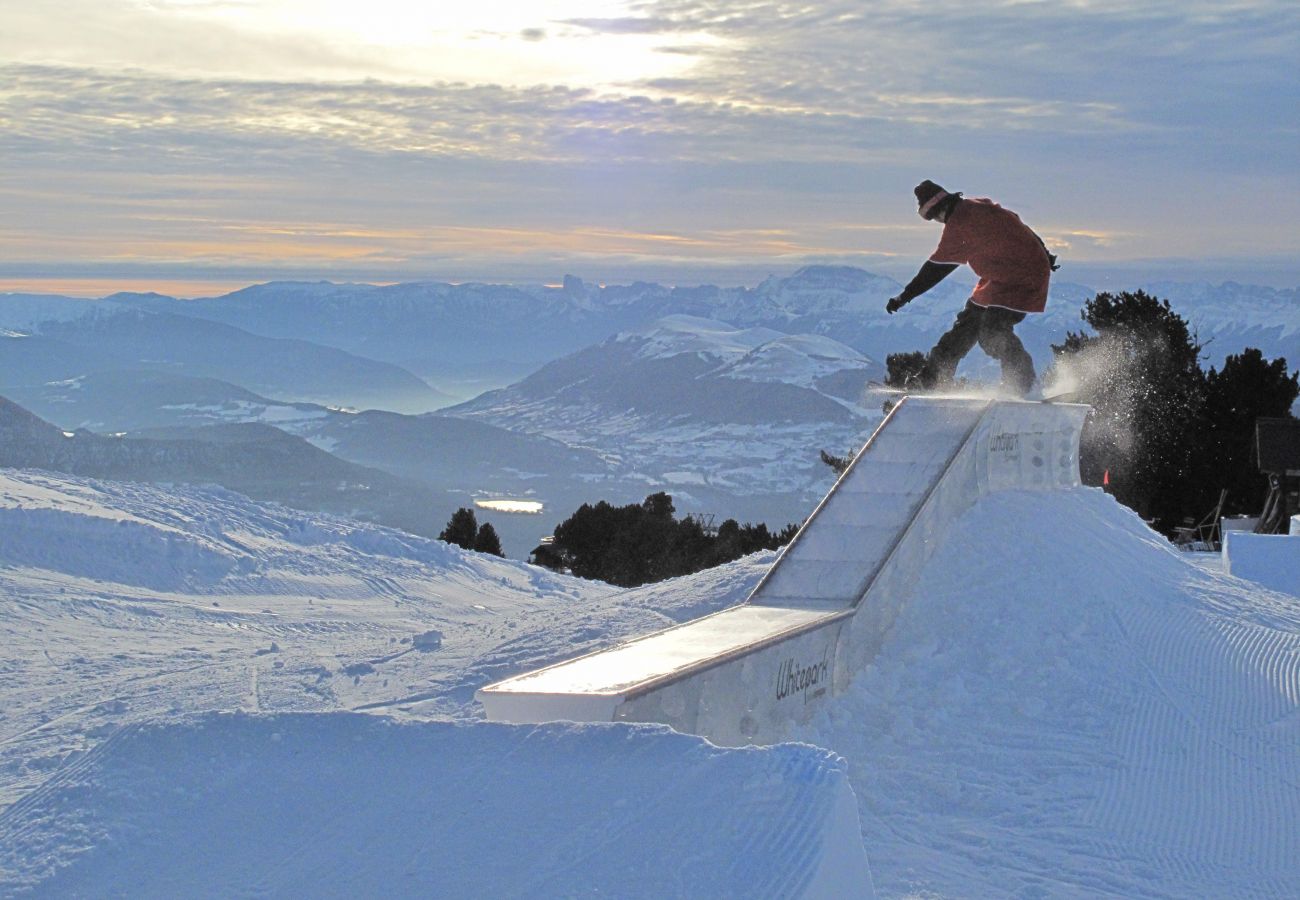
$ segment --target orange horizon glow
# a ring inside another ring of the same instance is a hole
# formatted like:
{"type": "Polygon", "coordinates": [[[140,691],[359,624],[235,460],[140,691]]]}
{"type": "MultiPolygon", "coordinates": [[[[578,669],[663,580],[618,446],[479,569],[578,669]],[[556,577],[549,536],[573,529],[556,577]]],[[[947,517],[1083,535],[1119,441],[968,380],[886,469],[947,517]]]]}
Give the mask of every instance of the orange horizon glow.
{"type": "MultiPolygon", "coordinates": [[[[90,299],[98,298],[121,292],[144,293],[154,292],[175,298],[188,299],[222,295],[270,280],[277,280],[271,272],[263,280],[199,279],[176,279],[141,277],[66,278],[62,277],[38,278],[0,278],[0,294],[17,293],[48,294],[90,299]]],[[[367,282],[378,284],[385,282],[367,282]]]]}

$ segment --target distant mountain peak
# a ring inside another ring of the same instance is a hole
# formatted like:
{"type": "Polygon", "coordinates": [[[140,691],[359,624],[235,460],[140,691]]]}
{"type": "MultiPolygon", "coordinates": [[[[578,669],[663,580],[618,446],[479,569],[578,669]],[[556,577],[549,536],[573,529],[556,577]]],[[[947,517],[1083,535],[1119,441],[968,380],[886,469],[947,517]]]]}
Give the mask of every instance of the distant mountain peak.
{"type": "Polygon", "coordinates": [[[725,359],[733,359],[745,355],[761,345],[784,337],[783,333],[764,327],[740,328],[717,320],[684,314],[675,314],[659,319],[644,329],[623,333],[613,338],[617,342],[635,342],[641,344],[636,354],[643,358],[662,358],[685,353],[700,353],[725,359]]]}
{"type": "Polygon", "coordinates": [[[883,285],[894,285],[892,280],[856,267],[844,265],[808,265],[797,270],[793,275],[780,281],[781,287],[787,290],[836,290],[848,293],[856,293],[880,288],[883,285]]]}
{"type": "Polygon", "coordinates": [[[7,431],[18,431],[33,433],[49,430],[55,430],[55,426],[50,424],[23,407],[5,397],[0,396],[0,430],[7,431]]]}

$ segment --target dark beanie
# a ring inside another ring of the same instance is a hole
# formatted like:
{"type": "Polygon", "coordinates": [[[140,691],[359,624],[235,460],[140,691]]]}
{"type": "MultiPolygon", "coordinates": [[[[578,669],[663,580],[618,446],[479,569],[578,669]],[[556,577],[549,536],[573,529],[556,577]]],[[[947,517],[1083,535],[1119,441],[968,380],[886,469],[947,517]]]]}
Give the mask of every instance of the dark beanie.
{"type": "Polygon", "coordinates": [[[961,192],[950,193],[933,181],[926,180],[917,185],[914,189],[918,204],[918,211],[925,219],[930,220],[934,218],[940,208],[950,202],[949,198],[961,198],[961,192]]]}
{"type": "Polygon", "coordinates": [[[928,179],[923,181],[914,188],[914,193],[917,199],[918,207],[924,205],[937,194],[947,193],[941,186],[934,182],[928,179]]]}

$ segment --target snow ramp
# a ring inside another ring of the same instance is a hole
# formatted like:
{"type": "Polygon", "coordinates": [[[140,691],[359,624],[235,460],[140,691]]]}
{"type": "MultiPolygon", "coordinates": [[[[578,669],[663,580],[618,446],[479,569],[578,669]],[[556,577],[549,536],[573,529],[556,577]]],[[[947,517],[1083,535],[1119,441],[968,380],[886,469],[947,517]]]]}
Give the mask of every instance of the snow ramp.
{"type": "Polygon", "coordinates": [[[962,398],[907,397],[892,409],[744,604],[624,644],[489,685],[476,693],[490,721],[532,723],[556,720],[656,722],[727,745],[775,743],[785,738],[793,725],[806,722],[826,698],[846,690],[853,676],[873,660],[896,617],[908,602],[925,563],[944,540],[950,523],[982,497],[1006,490],[1061,491],[1079,486],[1078,446],[1086,405],[962,398]]]}

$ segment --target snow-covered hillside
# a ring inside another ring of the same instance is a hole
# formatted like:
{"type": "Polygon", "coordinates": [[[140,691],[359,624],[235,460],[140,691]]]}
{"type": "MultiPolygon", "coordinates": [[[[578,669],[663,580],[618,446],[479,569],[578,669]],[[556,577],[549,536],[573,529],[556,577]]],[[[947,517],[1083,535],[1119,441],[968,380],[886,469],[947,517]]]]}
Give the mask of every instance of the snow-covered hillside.
{"type": "Polygon", "coordinates": [[[625,471],[625,481],[674,494],[680,510],[714,512],[726,517],[768,519],[777,527],[800,518],[834,478],[818,457],[823,448],[839,453],[860,444],[882,413],[867,391],[869,383],[884,376],[884,367],[842,344],[818,335],[788,335],[762,327],[738,329],[714,320],[673,315],[638,331],[626,332],[546,366],[523,381],[442,412],[446,415],[482,421],[511,430],[547,436],[569,445],[593,448],[625,471]]]}
{"type": "Polygon", "coordinates": [[[582,892],[642,898],[704,894],[870,896],[870,878],[842,760],[809,746],[728,752],[657,726],[511,728],[478,723],[472,691],[496,677],[674,623],[740,600],[771,554],[702,574],[672,586],[624,592],[382,529],[260,505],[221,491],[168,490],[0,469],[0,671],[0,877],[3,896],[226,896],[259,893],[323,896],[571,896],[582,892]]]}
{"type": "Polygon", "coordinates": [[[360,714],[337,714],[206,715],[175,723],[126,726],[0,816],[0,870],[5,896],[148,897],[576,897],[871,897],[871,880],[842,759],[814,747],[793,745],[729,752],[663,728],[458,726],[443,722],[401,722],[360,714]],[[72,831],[93,836],[81,847],[67,839],[72,831]]]}
{"type": "Polygon", "coordinates": [[[506,727],[481,724],[472,692],[486,682],[741,601],[773,558],[769,555],[626,593],[371,526],[298,514],[219,491],[165,489],[0,470],[0,660],[0,874],[6,893],[176,895],[292,892],[560,896],[593,889],[621,896],[871,896],[939,896],[1292,897],[1300,876],[1300,601],[1193,563],[1099,490],[999,494],[975,504],[953,527],[910,591],[873,664],[797,736],[815,746],[725,751],[645,725],[506,727]]]}
{"type": "Polygon", "coordinates": [[[69,382],[93,372],[142,369],[225,380],[257,393],[283,399],[423,412],[445,404],[446,398],[408,371],[391,363],[365,358],[335,347],[311,343],[296,337],[276,338],[255,334],[239,328],[183,314],[180,301],[170,301],[172,311],[154,311],[100,301],[50,300],[48,318],[33,324],[40,305],[31,298],[0,294],[0,391],[54,381],[69,382]],[[87,311],[79,317],[68,311],[84,307],[87,311]]]}
{"type": "Polygon", "coordinates": [[[376,709],[473,719],[472,692],[503,672],[556,659],[739,600],[762,559],[700,574],[691,592],[638,591],[617,593],[607,585],[554,575],[543,569],[477,554],[394,530],[257,503],[222,489],[168,488],[65,476],[31,470],[0,469],[0,634],[4,635],[3,739],[0,743],[0,803],[7,803],[46,778],[69,753],[87,750],[119,725],[144,718],[210,710],[293,711],[376,709]]]}

